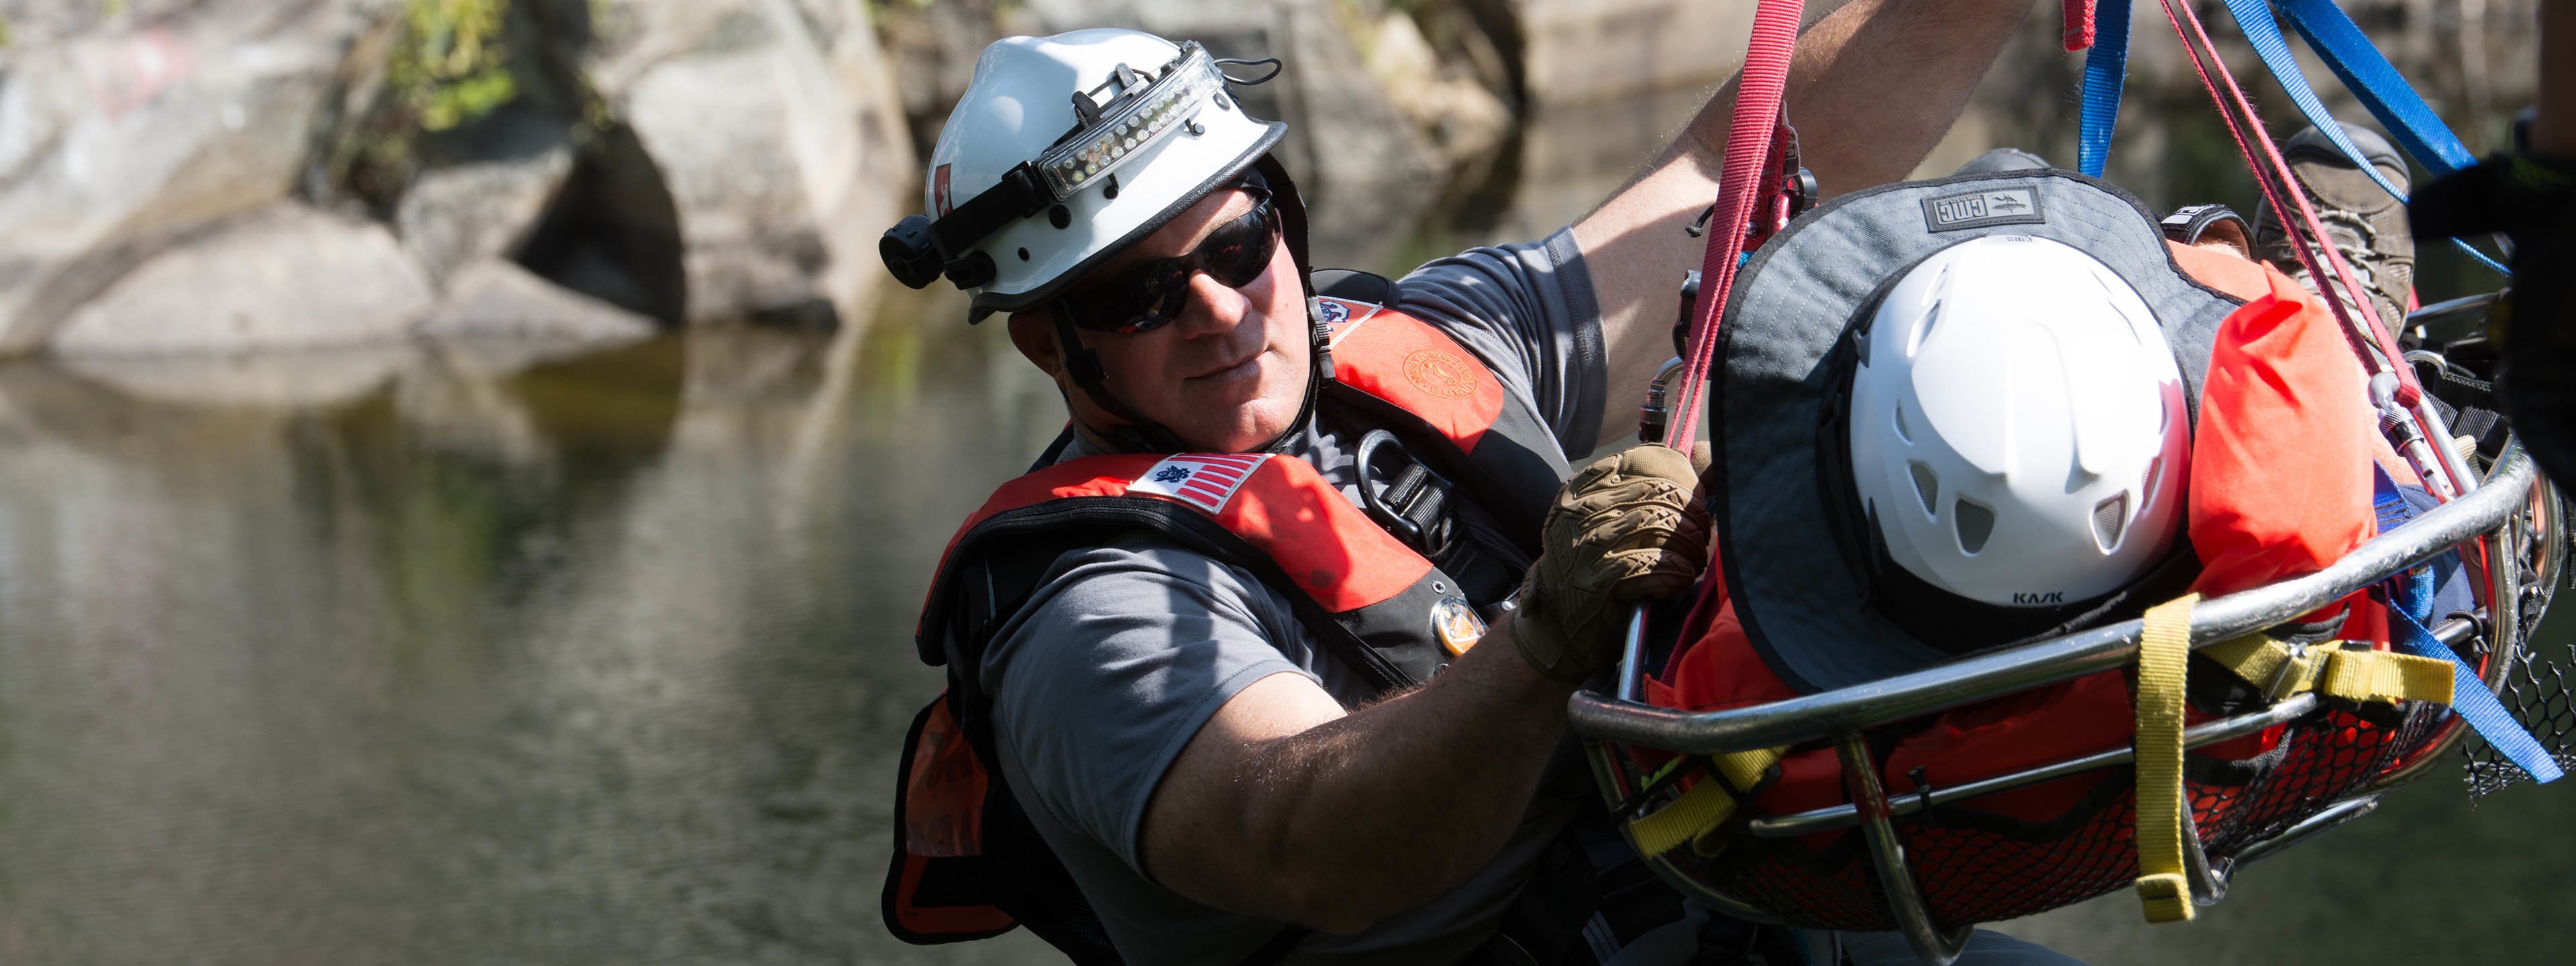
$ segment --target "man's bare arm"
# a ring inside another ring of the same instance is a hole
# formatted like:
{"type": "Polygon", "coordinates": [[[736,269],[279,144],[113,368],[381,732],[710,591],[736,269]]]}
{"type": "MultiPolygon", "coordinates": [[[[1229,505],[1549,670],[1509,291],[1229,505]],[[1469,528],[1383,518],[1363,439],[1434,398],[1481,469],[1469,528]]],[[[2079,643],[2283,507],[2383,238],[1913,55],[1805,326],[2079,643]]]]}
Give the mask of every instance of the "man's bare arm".
{"type": "MultiPolygon", "coordinates": [[[[1813,25],[1799,37],[1786,90],[1786,116],[1799,133],[1803,158],[1829,196],[1904,178],[1954,124],[1974,87],[2030,7],[2030,0],[1854,0],[1813,25]]],[[[1609,375],[1606,412],[1619,413],[1642,401],[1646,383],[1671,354],[1669,328],[1677,310],[1677,289],[1684,272],[1701,267],[1705,244],[1682,231],[1714,198],[1737,86],[1731,80],[1706,105],[1672,144],[1637,177],[1573,227],[1601,306],[1609,375]]]]}
{"type": "Polygon", "coordinates": [[[1497,855],[1517,826],[1560,735],[1569,687],[1540,675],[1515,652],[1507,620],[1426,686],[1348,714],[1312,681],[1294,674],[1275,674],[1241,690],[1210,718],[1167,771],[1148,805],[1141,834],[1145,870],[1162,885],[1209,905],[1338,934],[1356,933],[1386,916],[1420,904],[1463,882],[1497,855]]]}

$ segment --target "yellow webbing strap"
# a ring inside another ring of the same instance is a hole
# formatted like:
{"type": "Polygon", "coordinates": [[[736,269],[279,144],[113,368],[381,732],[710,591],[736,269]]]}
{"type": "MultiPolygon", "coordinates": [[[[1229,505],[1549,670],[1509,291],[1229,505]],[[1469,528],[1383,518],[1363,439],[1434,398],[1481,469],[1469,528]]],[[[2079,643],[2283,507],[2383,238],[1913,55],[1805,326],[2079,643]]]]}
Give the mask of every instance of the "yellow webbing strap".
{"type": "Polygon", "coordinates": [[[1726,782],[1703,778],[1672,802],[1629,823],[1630,834],[1640,852],[1649,857],[1664,854],[1704,833],[1718,828],[1731,817],[1737,804],[1726,788],[1755,789],[1784,754],[1786,747],[1715,756],[1710,763],[1726,782]]]}
{"type": "Polygon", "coordinates": [[[2183,714],[2190,635],[2190,614],[2200,596],[2193,594],[2149,609],[2144,616],[2137,676],[2135,755],[2136,783],[2136,841],[2141,874],[2135,883],[2148,923],[2190,921],[2195,911],[2185,871],[2182,838],[2182,794],[2183,714]]]}
{"type": "MultiPolygon", "coordinates": [[[[2195,593],[2146,611],[2139,654],[2135,748],[2137,811],[2136,837],[2141,875],[2135,885],[2150,923],[2190,921],[2195,912],[2184,864],[2182,839],[2183,801],[2184,706],[2190,645],[2190,615],[2199,598],[2195,593]]],[[[2349,650],[2330,643],[2299,650],[2257,634],[2201,648],[2200,652],[2267,693],[2272,702],[2306,691],[2357,702],[2390,703],[2401,700],[2448,702],[2452,692],[2453,665],[2448,661],[2373,650],[2349,650]]]]}
{"type": "Polygon", "coordinates": [[[2322,694],[2361,702],[2392,703],[2399,700],[2428,701],[2447,705],[2453,693],[2455,665],[2450,661],[2392,652],[2341,649],[2329,651],[2315,689],[2322,694]]]}
{"type": "Polygon", "coordinates": [[[2288,645],[2255,634],[2201,648],[2199,653],[2221,664],[2250,684],[2266,690],[2270,701],[2309,691],[2356,702],[2388,704],[2404,699],[2448,704],[2451,693],[2453,664],[2442,660],[2382,651],[2348,649],[2322,644],[2295,653],[2288,645]]]}

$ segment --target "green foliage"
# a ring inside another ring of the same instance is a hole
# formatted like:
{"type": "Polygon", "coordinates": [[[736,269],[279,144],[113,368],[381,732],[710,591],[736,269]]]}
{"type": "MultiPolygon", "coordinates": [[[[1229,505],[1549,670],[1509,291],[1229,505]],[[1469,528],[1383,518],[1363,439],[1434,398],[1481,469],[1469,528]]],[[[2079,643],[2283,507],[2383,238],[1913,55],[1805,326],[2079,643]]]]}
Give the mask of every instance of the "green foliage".
{"type": "Polygon", "coordinates": [[[388,69],[389,84],[424,131],[444,131],[479,118],[517,97],[517,83],[506,62],[507,51],[500,41],[510,0],[407,0],[402,13],[401,30],[388,69]]]}
{"type": "Polygon", "coordinates": [[[4,18],[0,18],[0,50],[12,46],[12,35],[8,21],[4,18]]]}

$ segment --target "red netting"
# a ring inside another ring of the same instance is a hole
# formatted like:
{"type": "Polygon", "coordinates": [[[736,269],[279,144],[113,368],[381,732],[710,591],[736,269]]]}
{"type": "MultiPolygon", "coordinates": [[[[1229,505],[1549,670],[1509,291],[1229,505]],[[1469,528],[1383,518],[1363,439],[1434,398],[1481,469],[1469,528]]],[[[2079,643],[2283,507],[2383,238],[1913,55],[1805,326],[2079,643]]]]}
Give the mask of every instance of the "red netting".
{"type": "MultiPolygon", "coordinates": [[[[1936,921],[1948,924],[1997,921],[2036,913],[2129,887],[2137,876],[2132,772],[2124,765],[2062,780],[2090,790],[2062,817],[2035,824],[1977,811],[1973,800],[1895,819],[1925,903],[1936,921]]],[[[2437,733],[2441,708],[2416,705],[2392,730],[2343,711],[2323,711],[2288,727],[2275,751],[2255,760],[2215,767],[2206,759],[2192,769],[2204,779],[2185,782],[2204,845],[2212,860],[2276,835],[2382,773],[2403,751],[2422,745],[2437,733]]],[[[1815,837],[1765,840],[1740,836],[1716,859],[1696,859],[1683,850],[1676,859],[1728,894],[1744,897],[1795,927],[1872,930],[1896,929],[1856,829],[1840,832],[1819,849],[1815,837]]],[[[1910,792],[1899,781],[1890,794],[1910,792]]]]}

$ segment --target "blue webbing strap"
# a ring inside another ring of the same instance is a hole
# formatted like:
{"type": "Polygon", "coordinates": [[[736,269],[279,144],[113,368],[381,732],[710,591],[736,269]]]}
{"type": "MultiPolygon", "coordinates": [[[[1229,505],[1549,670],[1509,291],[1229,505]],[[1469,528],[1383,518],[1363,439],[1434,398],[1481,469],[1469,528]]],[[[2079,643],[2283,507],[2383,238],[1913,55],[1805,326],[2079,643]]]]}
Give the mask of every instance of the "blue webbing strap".
{"type": "Polygon", "coordinates": [[[2100,0],[2095,11],[2095,39],[2085,61],[2078,153],[2078,170],[2088,176],[2101,177],[2122,100],[2130,32],[2130,0],[2100,0]]]}
{"type": "MultiPolygon", "coordinates": [[[[2257,54],[2304,116],[2363,172],[2402,204],[2408,203],[2407,193],[2398,189],[2355,145],[2321,103],[2293,57],[2272,14],[2269,0],[2227,0],[2227,5],[2257,54]]],[[[2450,243],[2472,259],[2501,274],[2510,274],[2506,267],[2462,239],[2453,238],[2450,243]]],[[[2437,130],[2454,145],[2459,144],[2445,125],[2437,130]]],[[[2403,88],[2407,97],[2420,106],[2410,85],[2403,88]]],[[[2350,85],[2352,77],[2338,70],[2350,85]]],[[[2369,48],[2374,59],[2378,56],[2375,47],[2369,48]]],[[[2395,83],[2406,84],[2401,77],[2395,83]]]]}
{"type": "Polygon", "coordinates": [[[2389,608],[2393,643],[2398,650],[2414,655],[2449,659],[2454,665],[2454,691],[2450,707],[2480,737],[2506,759],[2532,776],[2536,782],[2547,783],[2562,777],[2562,772],[2550,755],[2483,684],[2476,669],[2431,634],[2418,619],[2396,608],[2389,608]]]}
{"type": "Polygon", "coordinates": [[[2469,151],[2333,0],[2280,0],[2279,6],[2310,46],[2417,162],[2439,179],[2477,163],[2469,151]]]}
{"type": "MultiPolygon", "coordinates": [[[[2454,687],[2450,708],[2483,740],[2540,784],[2554,781],[2564,774],[2550,755],[2485,686],[2476,669],[2427,630],[2423,622],[2430,618],[2435,594],[2435,578],[2432,566],[2426,563],[2407,573],[2388,610],[2393,647],[2407,654],[2449,660],[2454,666],[2454,687]]],[[[2383,533],[2414,515],[2386,472],[2375,473],[2374,505],[2383,533]]]]}

